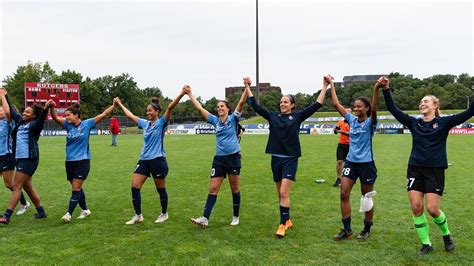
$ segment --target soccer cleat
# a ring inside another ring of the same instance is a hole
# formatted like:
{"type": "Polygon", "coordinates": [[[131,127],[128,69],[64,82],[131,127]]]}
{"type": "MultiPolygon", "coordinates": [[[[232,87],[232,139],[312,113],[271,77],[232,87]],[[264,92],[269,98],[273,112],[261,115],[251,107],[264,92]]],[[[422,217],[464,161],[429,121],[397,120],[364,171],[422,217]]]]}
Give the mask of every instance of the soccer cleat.
{"type": "Polygon", "coordinates": [[[337,241],[347,239],[351,239],[352,237],[352,232],[350,232],[344,229],[341,229],[339,233],[334,236],[333,239],[337,241]]]}
{"type": "Polygon", "coordinates": [[[0,223],[8,225],[6,224],[9,224],[10,220],[8,217],[2,216],[0,218],[0,223]]]}
{"type": "Polygon", "coordinates": [[[433,247],[430,245],[423,244],[419,252],[419,255],[425,255],[431,252],[432,250],[433,252],[433,247]]]}
{"type": "Polygon", "coordinates": [[[358,236],[357,235],[357,239],[362,240],[366,240],[368,237],[369,239],[370,233],[369,231],[362,230],[358,236]]]}
{"type": "Polygon", "coordinates": [[[204,217],[201,217],[197,218],[191,218],[191,222],[194,224],[201,226],[203,228],[207,228],[208,226],[208,218],[204,217]]]}
{"type": "Polygon", "coordinates": [[[69,223],[71,221],[71,217],[72,218],[70,213],[68,212],[60,219],[65,223],[69,223]]]}
{"type": "Polygon", "coordinates": [[[128,221],[124,224],[129,225],[139,224],[141,223],[145,220],[144,219],[142,214],[138,215],[134,215],[131,219],[131,220],[128,221]]]}
{"type": "Polygon", "coordinates": [[[230,224],[231,226],[235,226],[239,224],[239,217],[237,216],[233,216],[232,222],[230,224]]]}
{"type": "Polygon", "coordinates": [[[27,210],[30,206],[30,204],[27,200],[26,205],[20,205],[20,206],[17,212],[16,211],[16,215],[23,215],[27,210]]]}
{"type": "Polygon", "coordinates": [[[82,210],[80,214],[77,218],[78,219],[83,219],[90,215],[91,215],[91,211],[88,209],[86,210],[82,210]]]}
{"type": "Polygon", "coordinates": [[[165,222],[169,218],[168,213],[161,213],[157,218],[154,223],[158,224],[161,223],[165,222]]]}
{"type": "Polygon", "coordinates": [[[293,225],[293,224],[291,220],[292,219],[288,219],[285,223],[285,224],[287,228],[288,229],[294,226],[293,225]]]}
{"type": "Polygon", "coordinates": [[[32,217],[35,219],[42,219],[47,218],[47,214],[43,212],[44,213],[37,213],[32,217]]]}
{"type": "Polygon", "coordinates": [[[454,250],[455,247],[452,236],[449,234],[445,236],[443,236],[443,237],[445,248],[446,251],[450,251],[454,250]]]}
{"type": "Polygon", "coordinates": [[[338,178],[337,178],[333,185],[335,187],[336,187],[340,186],[341,182],[342,181],[338,178]]]}
{"type": "Polygon", "coordinates": [[[288,229],[286,225],[284,224],[280,224],[276,233],[277,236],[281,238],[285,236],[286,230],[288,229]]]}

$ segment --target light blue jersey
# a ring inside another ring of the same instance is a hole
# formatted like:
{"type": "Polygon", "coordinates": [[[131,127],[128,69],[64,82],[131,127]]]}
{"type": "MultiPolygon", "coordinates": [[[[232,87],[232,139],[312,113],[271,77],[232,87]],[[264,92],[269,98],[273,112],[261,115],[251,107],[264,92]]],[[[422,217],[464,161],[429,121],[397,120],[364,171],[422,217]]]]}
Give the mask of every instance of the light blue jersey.
{"type": "Polygon", "coordinates": [[[81,121],[77,127],[70,123],[65,119],[63,128],[67,130],[66,155],[66,161],[76,161],[83,160],[91,158],[89,146],[89,140],[91,129],[95,127],[95,123],[93,118],[92,118],[81,121]]]}
{"type": "Polygon", "coordinates": [[[350,139],[349,152],[346,159],[348,161],[358,163],[365,163],[373,161],[374,159],[372,148],[372,138],[375,132],[377,124],[372,125],[372,120],[369,116],[364,122],[359,122],[357,117],[349,113],[346,113],[345,118],[350,124],[350,132],[349,137],[350,139]]]}
{"type": "Polygon", "coordinates": [[[229,115],[224,123],[221,122],[220,118],[215,116],[211,114],[208,115],[208,122],[213,125],[216,131],[216,155],[221,156],[233,154],[240,152],[240,147],[237,136],[237,125],[240,118],[241,114],[237,112],[232,113],[234,114],[229,115]]]}
{"type": "Polygon", "coordinates": [[[12,153],[12,138],[10,134],[13,129],[15,125],[14,121],[12,119],[9,123],[6,119],[1,119],[0,122],[0,156],[3,156],[7,154],[12,153]]]}
{"type": "Polygon", "coordinates": [[[139,118],[137,123],[139,128],[143,130],[144,141],[143,146],[140,157],[140,160],[149,160],[154,159],[158,157],[165,157],[165,153],[163,144],[164,136],[165,131],[168,124],[163,115],[161,118],[154,122],[153,126],[150,121],[143,119],[139,118]]]}
{"type": "Polygon", "coordinates": [[[15,157],[16,159],[29,158],[29,134],[31,122],[26,124],[22,124],[18,127],[17,134],[16,142],[15,157]]]}

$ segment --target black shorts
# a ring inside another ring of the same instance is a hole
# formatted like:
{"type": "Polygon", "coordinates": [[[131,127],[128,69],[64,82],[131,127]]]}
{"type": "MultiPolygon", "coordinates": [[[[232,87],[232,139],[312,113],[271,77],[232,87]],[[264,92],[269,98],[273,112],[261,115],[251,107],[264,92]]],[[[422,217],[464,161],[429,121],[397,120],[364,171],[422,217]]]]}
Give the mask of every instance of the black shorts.
{"type": "Polygon", "coordinates": [[[412,166],[408,166],[407,173],[407,191],[414,190],[419,191],[425,193],[434,193],[438,194],[442,196],[443,195],[445,180],[445,169],[438,167],[428,167],[412,166]]]}
{"type": "Polygon", "coordinates": [[[349,144],[343,144],[339,143],[337,147],[336,157],[338,161],[341,160],[345,160],[348,154],[349,150],[349,144]]]}
{"type": "Polygon", "coordinates": [[[140,174],[149,177],[150,175],[155,179],[162,179],[166,178],[169,168],[168,170],[168,165],[165,157],[159,157],[149,160],[139,160],[135,169],[134,173],[140,174]]]}
{"type": "Polygon", "coordinates": [[[37,168],[39,163],[39,159],[37,158],[21,158],[16,160],[16,171],[19,172],[23,173],[30,176],[33,176],[37,168]]]}
{"type": "Polygon", "coordinates": [[[272,156],[271,162],[271,166],[273,175],[274,182],[280,182],[283,178],[288,179],[294,181],[296,181],[296,174],[298,166],[298,157],[290,157],[286,158],[282,157],[272,156]]]}
{"type": "Polygon", "coordinates": [[[65,163],[67,178],[70,181],[74,179],[86,180],[88,176],[90,169],[90,160],[88,159],[83,159],[85,160],[75,161],[66,161],[65,163]]]}
{"type": "Polygon", "coordinates": [[[216,177],[226,177],[226,175],[240,175],[241,163],[241,157],[240,153],[236,153],[234,154],[222,156],[214,156],[211,172],[211,178],[216,177]]]}
{"type": "Polygon", "coordinates": [[[0,156],[0,172],[7,171],[11,171],[15,169],[15,166],[16,162],[15,157],[10,153],[0,156]]]}
{"type": "Polygon", "coordinates": [[[375,183],[377,176],[377,169],[375,165],[374,161],[366,163],[356,163],[348,161],[345,161],[343,170],[342,171],[342,176],[350,179],[356,182],[359,177],[361,184],[366,184],[370,185],[375,183]]]}

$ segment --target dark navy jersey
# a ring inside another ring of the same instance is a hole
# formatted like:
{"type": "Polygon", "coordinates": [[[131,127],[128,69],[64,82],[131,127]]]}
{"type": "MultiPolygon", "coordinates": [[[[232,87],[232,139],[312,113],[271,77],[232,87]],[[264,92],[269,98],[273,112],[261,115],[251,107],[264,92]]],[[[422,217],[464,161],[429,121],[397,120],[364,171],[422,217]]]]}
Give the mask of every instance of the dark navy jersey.
{"type": "Polygon", "coordinates": [[[275,155],[295,157],[301,157],[301,150],[299,138],[300,125],[304,121],[320,108],[321,104],[317,102],[312,104],[301,111],[296,111],[289,114],[284,114],[277,112],[271,112],[257,104],[257,103],[254,97],[249,97],[248,100],[249,103],[255,111],[269,122],[269,128],[270,132],[266,148],[266,153],[275,155]]]}
{"type": "Polygon", "coordinates": [[[408,165],[415,166],[448,168],[446,149],[446,142],[450,129],[459,124],[464,122],[474,115],[474,102],[470,104],[470,108],[463,112],[455,115],[440,117],[435,117],[432,121],[424,122],[422,118],[416,118],[403,113],[395,104],[391,94],[390,90],[384,90],[383,92],[386,104],[388,109],[398,121],[404,125],[410,130],[412,137],[412,148],[408,165]]]}

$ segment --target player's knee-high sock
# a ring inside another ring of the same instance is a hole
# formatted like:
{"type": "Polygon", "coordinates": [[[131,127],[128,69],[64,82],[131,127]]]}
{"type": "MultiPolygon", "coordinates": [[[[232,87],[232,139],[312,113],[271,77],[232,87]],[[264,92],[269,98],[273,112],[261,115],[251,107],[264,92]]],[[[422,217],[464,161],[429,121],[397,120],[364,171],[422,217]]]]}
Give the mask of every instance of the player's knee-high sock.
{"type": "Polygon", "coordinates": [[[211,213],[217,199],[217,195],[208,194],[208,196],[205,205],[203,216],[209,219],[209,217],[211,213]]]}
{"type": "Polygon", "coordinates": [[[132,201],[136,216],[141,214],[141,198],[140,189],[138,189],[133,187],[131,188],[132,196],[132,201]]]}
{"type": "Polygon", "coordinates": [[[69,203],[68,212],[68,213],[72,215],[76,207],[79,202],[81,194],[81,192],[79,191],[72,191],[72,192],[69,203]]]}
{"type": "Polygon", "coordinates": [[[423,215],[417,217],[413,216],[413,219],[417,233],[423,245],[431,245],[431,243],[429,237],[429,227],[425,214],[421,214],[423,215]]]}
{"type": "Polygon", "coordinates": [[[159,193],[160,201],[162,208],[162,213],[167,213],[168,203],[168,195],[166,189],[167,188],[157,188],[157,192],[159,193]]]}
{"type": "Polygon", "coordinates": [[[342,221],[344,228],[347,232],[352,232],[351,225],[351,218],[350,216],[346,218],[341,219],[343,220],[342,221]]]}
{"type": "Polygon", "coordinates": [[[432,217],[433,222],[437,224],[439,227],[441,231],[443,236],[449,235],[450,233],[448,226],[447,219],[443,211],[440,210],[441,213],[439,217],[436,218],[432,217]]]}
{"type": "Polygon", "coordinates": [[[285,224],[286,222],[289,218],[290,207],[285,207],[280,205],[280,224],[285,224]]]}
{"type": "Polygon", "coordinates": [[[239,215],[241,196],[240,198],[240,192],[237,192],[232,194],[233,202],[233,216],[238,217],[239,215]]]}
{"type": "Polygon", "coordinates": [[[80,192],[81,192],[80,200],[79,201],[79,205],[83,210],[87,210],[88,209],[86,201],[86,196],[83,189],[81,188],[80,192]]]}
{"type": "Polygon", "coordinates": [[[364,219],[364,231],[369,232],[370,232],[371,228],[371,227],[373,224],[373,222],[372,221],[368,221],[364,219]]]}

